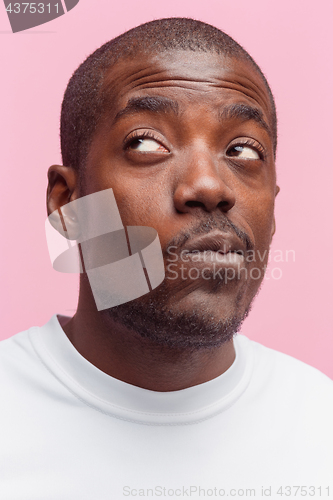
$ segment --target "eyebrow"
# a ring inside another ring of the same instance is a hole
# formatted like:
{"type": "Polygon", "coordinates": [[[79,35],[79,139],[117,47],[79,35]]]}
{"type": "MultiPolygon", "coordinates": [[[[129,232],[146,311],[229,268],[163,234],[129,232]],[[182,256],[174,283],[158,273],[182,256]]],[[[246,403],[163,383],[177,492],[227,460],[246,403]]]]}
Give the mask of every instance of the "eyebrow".
{"type": "Polygon", "coordinates": [[[125,116],[132,115],[144,111],[148,111],[154,113],[166,113],[170,112],[178,116],[179,112],[179,107],[177,102],[169,98],[160,96],[146,96],[142,97],[130,98],[126,106],[126,107],[119,111],[115,117],[114,122],[115,123],[121,118],[125,116]]]}
{"type": "Polygon", "coordinates": [[[244,104],[234,104],[224,107],[219,110],[218,114],[221,121],[227,120],[236,119],[244,121],[248,121],[252,120],[259,124],[263,128],[272,136],[272,132],[270,127],[265,120],[262,112],[260,109],[244,104]]]}
{"type": "MultiPolygon", "coordinates": [[[[161,96],[144,96],[129,99],[127,105],[117,113],[114,119],[114,124],[120,119],[125,116],[133,115],[145,111],[153,113],[172,113],[176,116],[180,115],[178,102],[167,97],[161,96]]],[[[243,121],[254,121],[269,133],[269,135],[273,135],[270,127],[264,119],[262,111],[255,107],[245,104],[234,104],[232,105],[225,106],[218,111],[218,117],[220,121],[225,121],[235,119],[243,121]]]]}

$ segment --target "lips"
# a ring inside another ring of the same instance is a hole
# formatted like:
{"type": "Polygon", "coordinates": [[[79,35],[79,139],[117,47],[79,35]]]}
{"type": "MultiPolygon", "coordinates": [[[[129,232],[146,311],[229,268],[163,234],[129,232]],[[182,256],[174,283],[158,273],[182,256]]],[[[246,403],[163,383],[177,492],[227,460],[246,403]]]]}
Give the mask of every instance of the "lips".
{"type": "Polygon", "coordinates": [[[225,255],[229,253],[235,253],[244,256],[246,250],[244,245],[242,241],[235,235],[231,233],[225,233],[217,232],[212,234],[206,235],[192,240],[184,247],[183,251],[187,254],[210,251],[225,255]]]}

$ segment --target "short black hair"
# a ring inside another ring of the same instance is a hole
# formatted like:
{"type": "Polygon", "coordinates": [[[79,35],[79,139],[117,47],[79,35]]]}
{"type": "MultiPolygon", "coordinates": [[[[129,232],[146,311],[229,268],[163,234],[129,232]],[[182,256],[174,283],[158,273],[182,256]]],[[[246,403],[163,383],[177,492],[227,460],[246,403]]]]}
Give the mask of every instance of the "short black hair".
{"type": "Polygon", "coordinates": [[[63,164],[82,172],[93,136],[106,104],[102,89],[105,77],[117,60],[128,57],[141,56],[147,53],[158,53],[174,49],[207,52],[212,52],[230,57],[249,61],[261,76],[269,94],[271,106],[271,124],[273,135],[274,154],[276,152],[277,138],[277,123],[276,110],[273,95],[266,79],[260,68],[242,46],[225,33],[217,28],[203,22],[187,18],[167,18],[148,22],[130,30],[106,43],[89,56],[76,70],[70,80],[66,89],[62,105],[60,131],[63,164]]]}

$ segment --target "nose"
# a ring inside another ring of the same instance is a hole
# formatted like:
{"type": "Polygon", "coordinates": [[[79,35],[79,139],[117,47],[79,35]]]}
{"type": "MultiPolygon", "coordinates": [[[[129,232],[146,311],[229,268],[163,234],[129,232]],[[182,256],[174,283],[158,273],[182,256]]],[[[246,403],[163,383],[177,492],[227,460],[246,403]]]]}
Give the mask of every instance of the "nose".
{"type": "Polygon", "coordinates": [[[176,188],[174,194],[174,205],[178,212],[185,213],[189,213],[194,209],[200,208],[207,212],[211,212],[218,209],[226,213],[234,206],[236,201],[234,192],[231,186],[231,173],[227,165],[223,162],[215,159],[210,151],[203,151],[201,147],[201,151],[198,151],[189,158],[178,172],[179,174],[176,188]]]}

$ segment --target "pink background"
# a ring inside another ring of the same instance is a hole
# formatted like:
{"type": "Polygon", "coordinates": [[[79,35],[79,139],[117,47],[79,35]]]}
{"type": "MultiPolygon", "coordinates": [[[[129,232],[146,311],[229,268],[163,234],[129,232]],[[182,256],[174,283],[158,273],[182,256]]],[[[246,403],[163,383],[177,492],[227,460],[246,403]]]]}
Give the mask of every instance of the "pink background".
{"type": "Polygon", "coordinates": [[[282,0],[273,2],[265,0],[169,0],[165,2],[154,0],[122,0],[118,2],[107,0],[80,0],[79,4],[67,14],[49,23],[24,32],[12,34],[2,1],[0,7],[1,91],[1,192],[0,203],[2,244],[1,248],[1,338],[6,338],[33,325],[42,325],[55,313],[73,315],[76,306],[78,291],[78,276],[57,273],[50,265],[44,233],[46,174],[49,165],[60,162],[59,119],[62,96],[71,74],[86,56],[106,41],[134,26],[154,18],[178,16],[193,17],[210,23],[226,31],[247,49],[264,71],[276,98],[279,122],[279,142],[277,164],[278,180],[281,188],[276,207],[277,231],[272,248],[274,256],[279,249],[285,255],[286,250],[295,250],[295,262],[271,262],[271,268],[281,267],[282,279],[273,279],[270,273],[243,328],[243,333],[264,344],[294,356],[316,367],[333,378],[332,350],[333,346],[332,261],[333,239],[331,222],[332,212],[331,206],[333,181],[332,152],[333,81],[332,58],[332,25],[333,5],[331,1],[282,0]]]}

